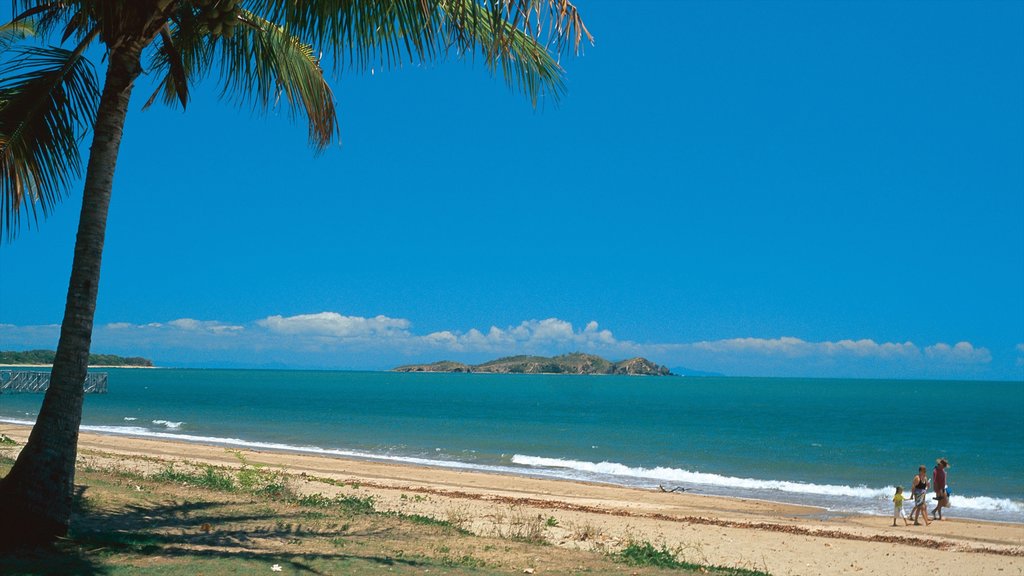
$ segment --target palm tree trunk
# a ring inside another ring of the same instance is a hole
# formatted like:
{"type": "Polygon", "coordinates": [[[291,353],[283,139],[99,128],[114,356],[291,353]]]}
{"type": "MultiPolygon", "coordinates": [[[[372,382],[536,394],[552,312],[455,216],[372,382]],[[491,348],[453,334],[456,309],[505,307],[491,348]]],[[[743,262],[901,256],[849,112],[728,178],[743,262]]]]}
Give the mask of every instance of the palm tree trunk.
{"type": "Polygon", "coordinates": [[[13,547],[50,542],[68,533],[73,501],[76,454],[94,315],[96,305],[107,216],[118,153],[133,82],[141,71],[140,58],[143,45],[139,42],[126,42],[112,51],[97,115],[86,175],[82,206],[64,317],[49,387],[30,437],[10,472],[0,483],[0,547],[13,547]]]}

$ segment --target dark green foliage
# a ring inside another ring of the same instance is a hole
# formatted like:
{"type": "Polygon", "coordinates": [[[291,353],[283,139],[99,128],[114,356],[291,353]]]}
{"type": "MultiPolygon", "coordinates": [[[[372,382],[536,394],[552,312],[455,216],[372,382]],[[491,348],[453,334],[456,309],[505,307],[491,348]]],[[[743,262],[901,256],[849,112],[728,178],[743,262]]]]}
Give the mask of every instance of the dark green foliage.
{"type": "Polygon", "coordinates": [[[151,479],[160,482],[167,482],[185,484],[192,486],[197,486],[224,492],[232,492],[237,489],[237,485],[231,476],[211,465],[200,466],[200,471],[185,471],[175,468],[173,463],[167,465],[164,469],[151,476],[151,479]]]}
{"type": "Polygon", "coordinates": [[[234,476],[241,491],[274,499],[280,499],[289,497],[291,492],[282,473],[268,470],[265,465],[251,464],[240,451],[232,451],[241,464],[241,468],[234,476]]]}
{"type": "MultiPolygon", "coordinates": [[[[48,365],[53,363],[55,352],[51,350],[30,350],[26,351],[0,351],[0,364],[21,365],[48,365]]],[[[152,360],[140,357],[125,357],[107,354],[89,354],[89,364],[95,366],[126,366],[153,367],[152,360]]]]}
{"type": "Polygon", "coordinates": [[[87,130],[95,114],[100,91],[98,79],[90,62],[82,57],[85,44],[72,51],[56,47],[18,47],[5,49],[0,67],[0,233],[13,241],[23,212],[36,216],[37,207],[44,216],[48,215],[66,193],[68,187],[80,173],[82,164],[79,152],[79,139],[87,130]]]}
{"type": "Polygon", "coordinates": [[[320,493],[316,494],[300,496],[293,499],[293,502],[301,506],[317,508],[334,508],[341,509],[354,514],[371,514],[375,513],[374,500],[372,496],[364,497],[346,496],[328,497],[320,493]]]}
{"type": "Polygon", "coordinates": [[[675,554],[664,546],[659,549],[655,548],[651,543],[646,542],[630,542],[620,553],[621,559],[628,564],[635,566],[650,566],[672,568],[679,567],[680,563],[676,558],[675,554]]]}
{"type": "Polygon", "coordinates": [[[619,559],[632,566],[645,566],[698,571],[702,573],[726,576],[771,576],[766,572],[741,568],[701,565],[677,559],[676,554],[663,545],[659,548],[655,548],[649,541],[631,541],[618,555],[619,559]]]}

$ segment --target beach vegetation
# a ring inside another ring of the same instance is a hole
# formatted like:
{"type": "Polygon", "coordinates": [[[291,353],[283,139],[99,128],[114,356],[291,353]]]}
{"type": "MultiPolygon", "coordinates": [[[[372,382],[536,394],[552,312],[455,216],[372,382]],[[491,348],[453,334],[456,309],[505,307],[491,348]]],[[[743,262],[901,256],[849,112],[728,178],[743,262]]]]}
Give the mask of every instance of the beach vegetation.
{"type": "Polygon", "coordinates": [[[600,526],[588,521],[575,523],[570,523],[570,532],[573,539],[581,542],[588,541],[593,541],[603,534],[603,530],[600,526]]]}
{"type": "Polygon", "coordinates": [[[17,442],[5,434],[0,434],[0,445],[4,445],[11,446],[17,445],[17,442]]]}
{"type": "Polygon", "coordinates": [[[282,472],[268,469],[265,465],[251,463],[240,451],[234,450],[230,451],[239,461],[241,465],[236,474],[236,480],[239,487],[243,492],[261,495],[273,498],[286,498],[293,495],[282,472]]]}
{"type": "Polygon", "coordinates": [[[615,556],[621,561],[631,566],[677,569],[722,576],[771,576],[766,572],[743,568],[734,568],[693,563],[679,558],[679,549],[671,550],[663,544],[657,547],[647,540],[632,540],[615,556]]]}
{"type": "Polygon", "coordinates": [[[472,516],[466,508],[461,506],[454,506],[446,508],[445,512],[445,520],[451,525],[459,529],[464,529],[472,523],[472,516]]]}
{"type": "Polygon", "coordinates": [[[318,154],[339,139],[335,100],[319,55],[336,69],[359,72],[456,57],[483,62],[488,70],[501,74],[509,86],[526,94],[535,106],[543,96],[556,100],[565,88],[558,55],[576,50],[590,35],[570,0],[392,0],[383,2],[254,0],[134,0],[126,3],[97,0],[13,0],[13,20],[0,29],[0,236],[12,241],[23,223],[51,213],[84,172],[82,201],[69,285],[50,381],[31,437],[0,485],[0,543],[9,549],[49,542],[67,534],[71,522],[77,443],[108,215],[121,141],[132,93],[145,73],[157,84],[143,108],[158,102],[185,109],[199,80],[219,81],[221,96],[266,114],[282,109],[307,121],[309,143],[318,154]],[[87,56],[98,48],[106,66],[101,80],[87,56]],[[82,162],[80,142],[91,132],[88,161],[82,162]],[[20,41],[35,34],[43,41],[32,47],[20,41]]]}
{"type": "Polygon", "coordinates": [[[174,483],[187,486],[203,487],[212,490],[230,492],[235,491],[237,487],[234,478],[222,470],[212,465],[202,465],[188,469],[181,468],[172,463],[168,463],[164,468],[150,476],[150,479],[157,482],[174,483]]]}
{"type": "Polygon", "coordinates": [[[345,511],[350,514],[372,514],[376,512],[373,496],[362,497],[348,496],[340,496],[330,497],[319,494],[305,495],[296,497],[291,501],[300,506],[318,508],[331,508],[345,511]]]}
{"type": "Polygon", "coordinates": [[[508,511],[496,514],[494,520],[494,532],[498,537],[513,540],[538,544],[546,543],[545,530],[545,522],[543,516],[530,513],[518,507],[512,507],[508,511]]]}
{"type": "Polygon", "coordinates": [[[486,561],[468,554],[457,557],[447,556],[442,556],[440,560],[443,566],[450,567],[486,568],[488,565],[486,561]]]}
{"type": "Polygon", "coordinates": [[[394,515],[412,523],[427,526],[432,526],[454,531],[466,535],[471,534],[471,532],[453,524],[449,521],[444,519],[440,519],[429,516],[418,514],[392,513],[394,515]]]}
{"type": "Polygon", "coordinates": [[[553,516],[549,516],[544,524],[548,527],[556,527],[559,525],[559,521],[553,516]]]}

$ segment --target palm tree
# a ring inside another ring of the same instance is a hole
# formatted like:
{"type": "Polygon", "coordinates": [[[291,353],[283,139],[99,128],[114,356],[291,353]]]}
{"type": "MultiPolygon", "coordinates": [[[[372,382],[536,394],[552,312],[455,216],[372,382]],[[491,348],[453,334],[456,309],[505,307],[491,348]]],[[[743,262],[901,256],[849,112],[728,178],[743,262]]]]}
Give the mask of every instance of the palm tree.
{"type": "Polygon", "coordinates": [[[13,0],[18,16],[0,31],[0,165],[0,235],[16,236],[22,214],[48,214],[80,172],[79,140],[91,129],[92,142],[85,171],[83,199],[65,310],[49,388],[30,437],[8,475],[0,483],[0,545],[13,546],[48,542],[66,534],[70,523],[76,451],[107,215],[120,142],[132,90],[147,58],[147,72],[157,78],[157,88],[145,106],[157,100],[186,107],[191,87],[208,75],[218,76],[224,96],[265,111],[281,102],[308,121],[310,143],[320,153],[338,136],[333,96],[312,46],[321,46],[335,69],[395,65],[408,61],[439,60],[449,55],[482,59],[490,71],[500,71],[510,86],[526,94],[534,105],[544,94],[556,99],[564,89],[557,54],[578,49],[582,39],[591,39],[574,6],[567,0],[13,0]],[[34,30],[41,38],[56,33],[73,47],[12,47],[12,41],[34,30]],[[102,86],[84,54],[97,41],[107,63],[102,86]]]}

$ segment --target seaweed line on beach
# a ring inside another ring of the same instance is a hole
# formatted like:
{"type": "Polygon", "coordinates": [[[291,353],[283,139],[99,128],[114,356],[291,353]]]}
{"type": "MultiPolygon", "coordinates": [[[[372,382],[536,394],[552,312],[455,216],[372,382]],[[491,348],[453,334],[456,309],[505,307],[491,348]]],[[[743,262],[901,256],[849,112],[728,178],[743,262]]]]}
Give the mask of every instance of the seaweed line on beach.
{"type": "MultiPolygon", "coordinates": [[[[940,550],[948,550],[1016,557],[1024,557],[1024,548],[993,548],[981,546],[966,546],[921,537],[876,535],[861,535],[839,530],[826,530],[761,522],[746,522],[695,516],[673,516],[660,513],[641,513],[576,504],[557,500],[478,494],[463,491],[414,486],[398,487],[359,480],[362,486],[384,490],[401,490],[455,498],[497,502],[504,504],[536,507],[623,517],[646,518],[680,523],[708,525],[730,528],[762,530],[815,537],[919,546],[940,550]]],[[[312,480],[335,482],[330,479],[308,476],[312,480]]]]}

